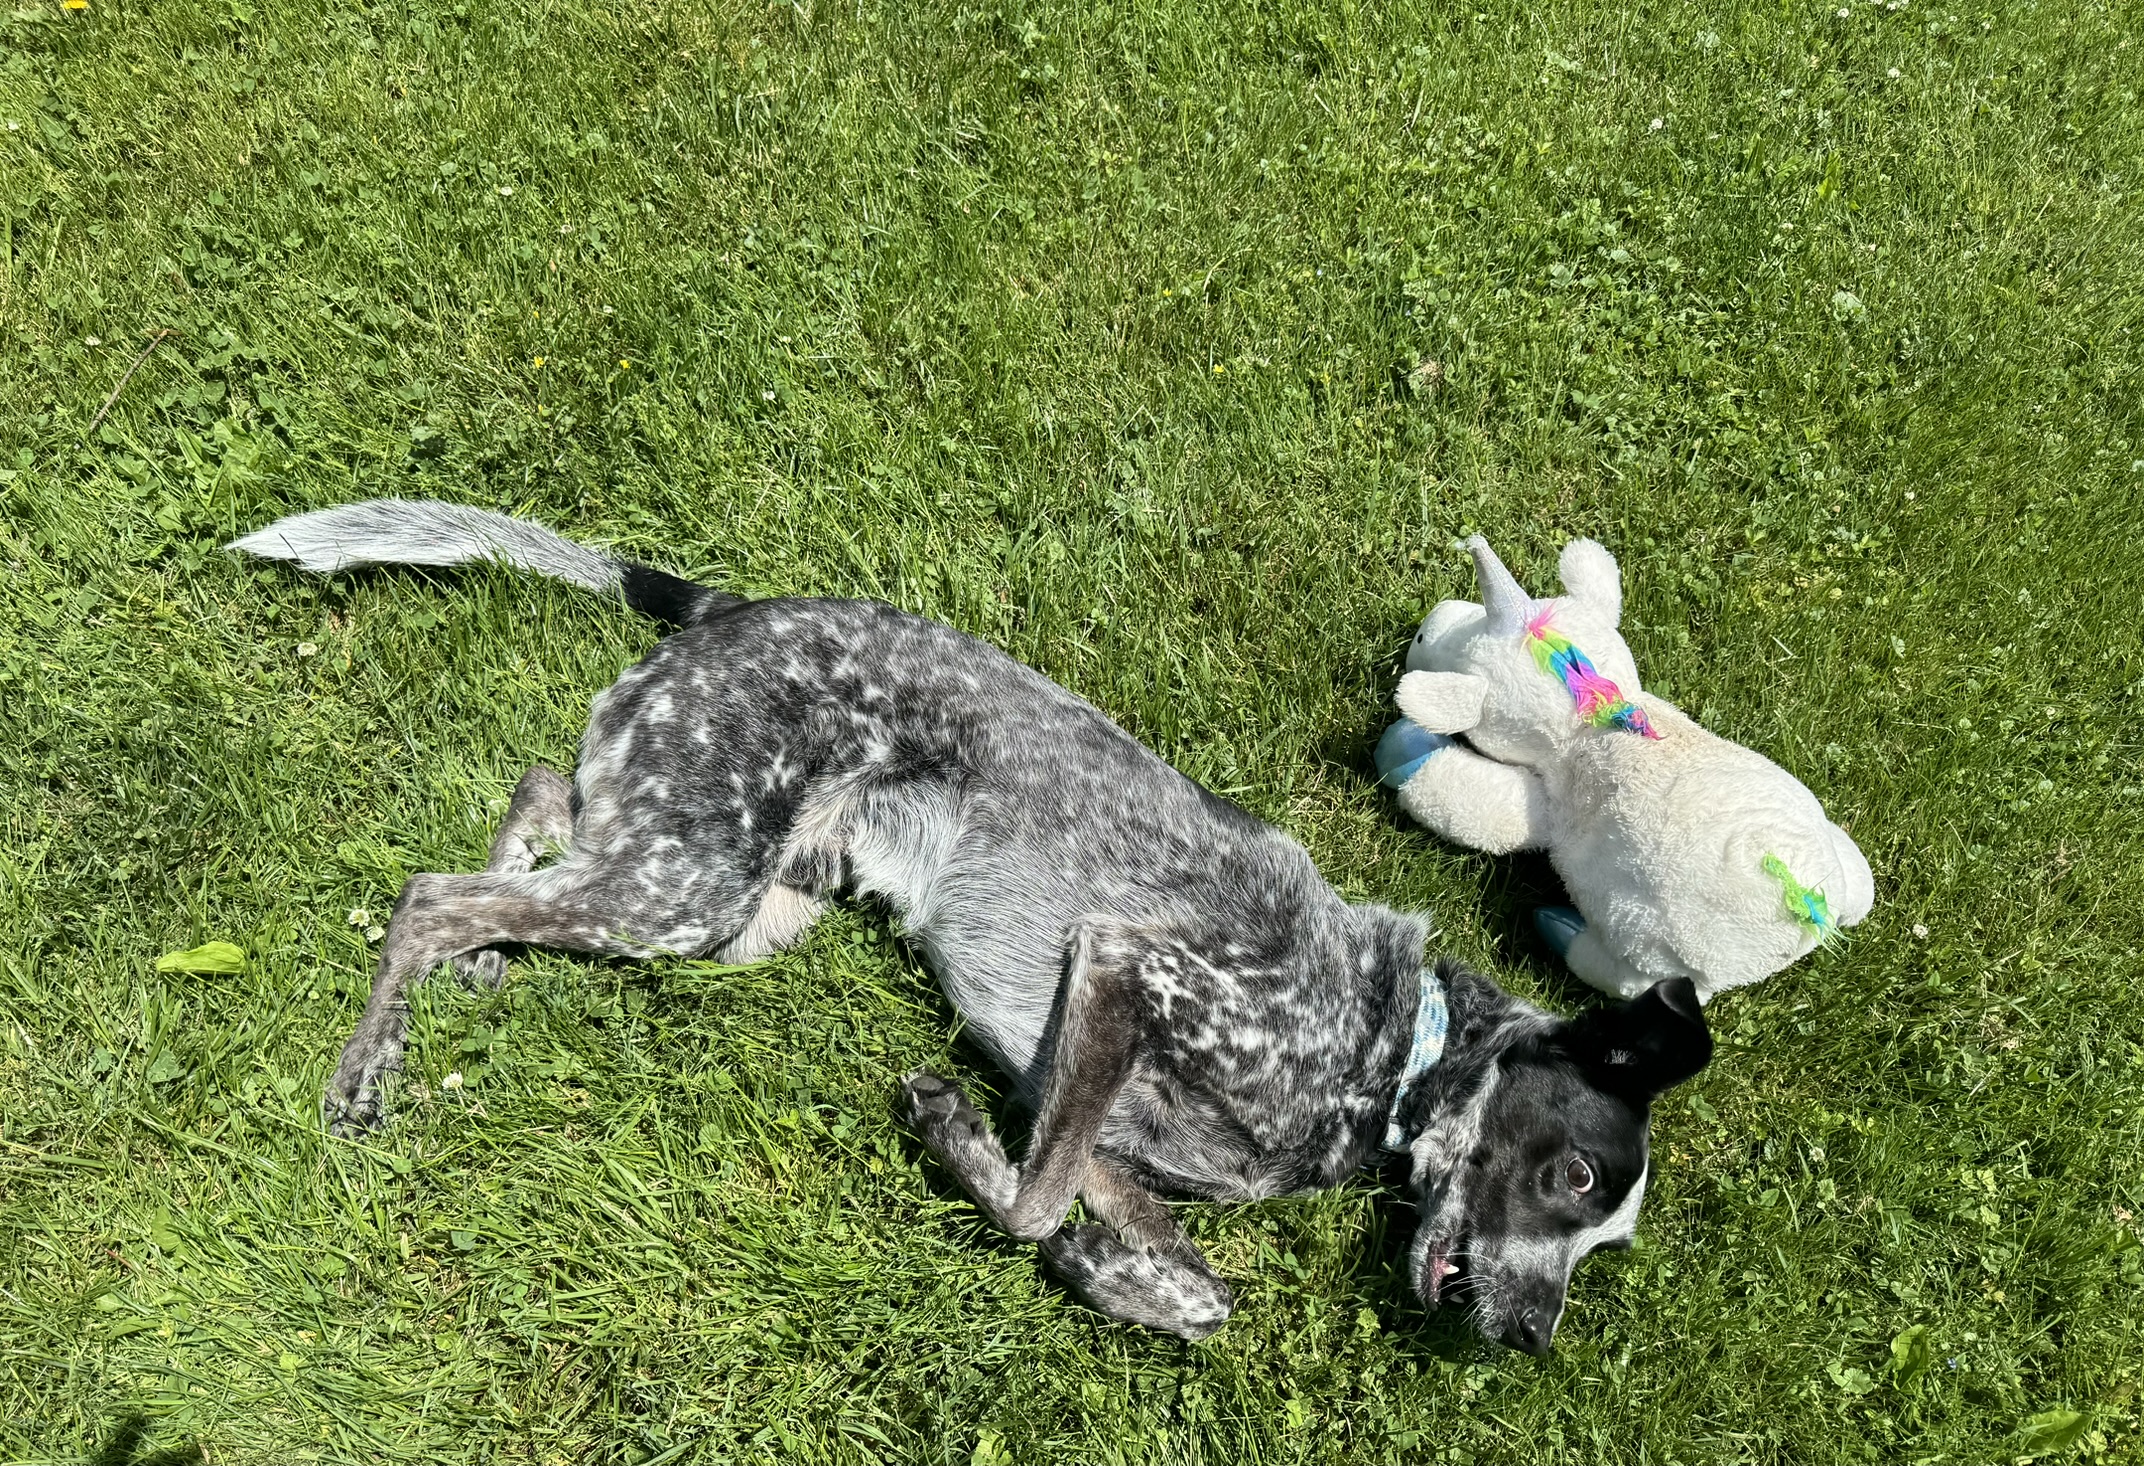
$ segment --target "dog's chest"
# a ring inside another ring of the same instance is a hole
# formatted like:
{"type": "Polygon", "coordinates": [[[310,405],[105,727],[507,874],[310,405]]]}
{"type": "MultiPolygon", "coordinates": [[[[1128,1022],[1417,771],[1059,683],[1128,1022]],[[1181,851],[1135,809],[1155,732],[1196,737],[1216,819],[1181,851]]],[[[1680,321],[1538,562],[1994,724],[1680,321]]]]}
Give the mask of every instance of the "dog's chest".
{"type": "Polygon", "coordinates": [[[1154,961],[1146,970],[1154,1021],[1150,1067],[1127,1092],[1116,1117],[1143,1142],[1141,1162],[1190,1191],[1251,1199],[1335,1184],[1359,1167],[1381,1130],[1390,1101],[1380,1046],[1390,1046],[1356,990],[1343,981],[1303,981],[1295,971],[1242,966],[1219,970],[1179,959],[1154,961]]]}

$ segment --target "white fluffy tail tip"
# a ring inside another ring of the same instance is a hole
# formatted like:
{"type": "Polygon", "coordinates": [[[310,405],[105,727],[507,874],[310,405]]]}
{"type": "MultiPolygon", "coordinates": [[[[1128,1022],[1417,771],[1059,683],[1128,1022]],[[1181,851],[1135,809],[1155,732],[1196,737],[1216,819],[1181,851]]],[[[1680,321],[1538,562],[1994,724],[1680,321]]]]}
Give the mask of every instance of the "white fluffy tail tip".
{"type": "Polygon", "coordinates": [[[618,565],[605,554],[567,539],[538,524],[499,513],[436,501],[376,499],[288,516],[231,543],[230,547],[259,557],[292,562],[311,572],[325,573],[374,564],[409,564],[443,567],[490,560],[601,591],[615,590],[620,582],[618,565]]]}
{"type": "Polygon", "coordinates": [[[356,555],[344,551],[331,543],[289,534],[284,527],[292,522],[285,519],[230,542],[225,548],[240,551],[261,558],[293,562],[305,570],[317,573],[329,573],[368,563],[356,555]]]}

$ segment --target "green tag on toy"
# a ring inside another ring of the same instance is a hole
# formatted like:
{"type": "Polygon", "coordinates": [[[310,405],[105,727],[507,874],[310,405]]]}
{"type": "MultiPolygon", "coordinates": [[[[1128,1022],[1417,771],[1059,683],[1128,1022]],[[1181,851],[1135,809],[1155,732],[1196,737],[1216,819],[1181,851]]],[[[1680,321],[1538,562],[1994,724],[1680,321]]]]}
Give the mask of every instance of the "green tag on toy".
{"type": "Polygon", "coordinates": [[[1823,892],[1803,886],[1776,855],[1767,852],[1762,861],[1762,869],[1781,884],[1789,916],[1816,935],[1820,943],[1829,941],[1838,934],[1838,928],[1829,910],[1827,899],[1823,892]]]}

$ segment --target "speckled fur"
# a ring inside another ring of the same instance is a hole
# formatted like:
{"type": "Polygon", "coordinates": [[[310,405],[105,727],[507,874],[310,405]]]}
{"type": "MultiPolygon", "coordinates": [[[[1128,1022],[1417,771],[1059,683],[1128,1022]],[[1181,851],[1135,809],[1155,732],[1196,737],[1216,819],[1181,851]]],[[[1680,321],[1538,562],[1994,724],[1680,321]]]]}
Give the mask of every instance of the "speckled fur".
{"type": "MultiPolygon", "coordinates": [[[[405,984],[450,959],[472,979],[497,981],[500,944],[527,943],[630,956],[709,953],[744,961],[794,942],[837,890],[879,896],[893,909],[968,1027],[1038,1115],[1027,1158],[1016,1166],[956,1086],[920,1073],[903,1086],[904,1111],[925,1142],[1003,1229],[1035,1242],[1080,1296],[1109,1315],[1200,1338],[1227,1319],[1231,1295],[1148,1188],[1197,1197],[1254,1198],[1339,1184],[1377,1153],[1409,1046],[1429,933],[1423,918],[1341,900],[1296,842],[1175,772],[1084,701],[975,638],[879,604],[832,600],[742,601],[635,566],[607,575],[581,546],[547,547],[541,528],[457,509],[423,545],[427,564],[492,555],[622,594],[629,605],[690,621],[596,699],[567,809],[563,781],[540,769],[522,782],[482,875],[413,877],[396,908],[367,1010],[326,1091],[323,1113],[340,1134],[381,1124],[386,1081],[402,1064],[405,984]],[[1064,1225],[1075,1195],[1098,1221],[1064,1225]]],[[[1416,1187],[1447,1236],[1471,1237],[1476,1292],[1493,1292],[1498,1246],[1532,1239],[1529,1268],[1551,1271],[1556,1312],[1572,1261],[1508,1208],[1512,1237],[1473,1236],[1470,1207],[1535,1140],[1494,1134],[1493,1119],[1540,1084],[1499,1058],[1525,1042],[1542,1051],[1526,1063],[1576,1076],[1578,1063],[1541,1045],[1568,1027],[1456,969],[1448,973],[1454,1035],[1446,1061],[1412,1095],[1416,1187]]],[[[399,559],[395,536],[423,529],[425,506],[388,502],[286,519],[240,543],[255,552],[329,568],[399,559]]],[[[1619,1185],[1556,1234],[1597,1227],[1643,1174],[1643,1105],[1603,1108],[1594,1149],[1634,1154],[1619,1185]]],[[[1518,1316],[1477,1309],[1484,1332],[1510,1339],[1518,1316]]]]}

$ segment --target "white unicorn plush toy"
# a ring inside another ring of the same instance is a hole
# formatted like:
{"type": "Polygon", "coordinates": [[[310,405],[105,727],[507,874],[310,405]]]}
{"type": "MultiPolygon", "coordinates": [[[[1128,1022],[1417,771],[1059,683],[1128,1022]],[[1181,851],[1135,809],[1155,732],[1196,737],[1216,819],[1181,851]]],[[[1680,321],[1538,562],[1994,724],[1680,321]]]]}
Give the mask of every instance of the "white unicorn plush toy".
{"type": "Polygon", "coordinates": [[[1578,908],[1543,908],[1535,925],[1581,980],[1629,999],[1665,977],[1689,977],[1703,1002],[1719,991],[1762,980],[1863,919],[1874,902],[1873,874],[1860,851],[1806,787],[1766,757],[1710,733],[1674,706],[1644,692],[1619,627],[1621,592],[1618,564],[1598,542],[1573,540],[1559,558],[1564,596],[1530,599],[1484,539],[1469,539],[1484,602],[1444,601],[1425,619],[1410,649],[1396,701],[1406,720],[1387,730],[1376,751],[1379,773],[1414,819],[1450,841],[1490,853],[1544,849],[1578,908]]]}

